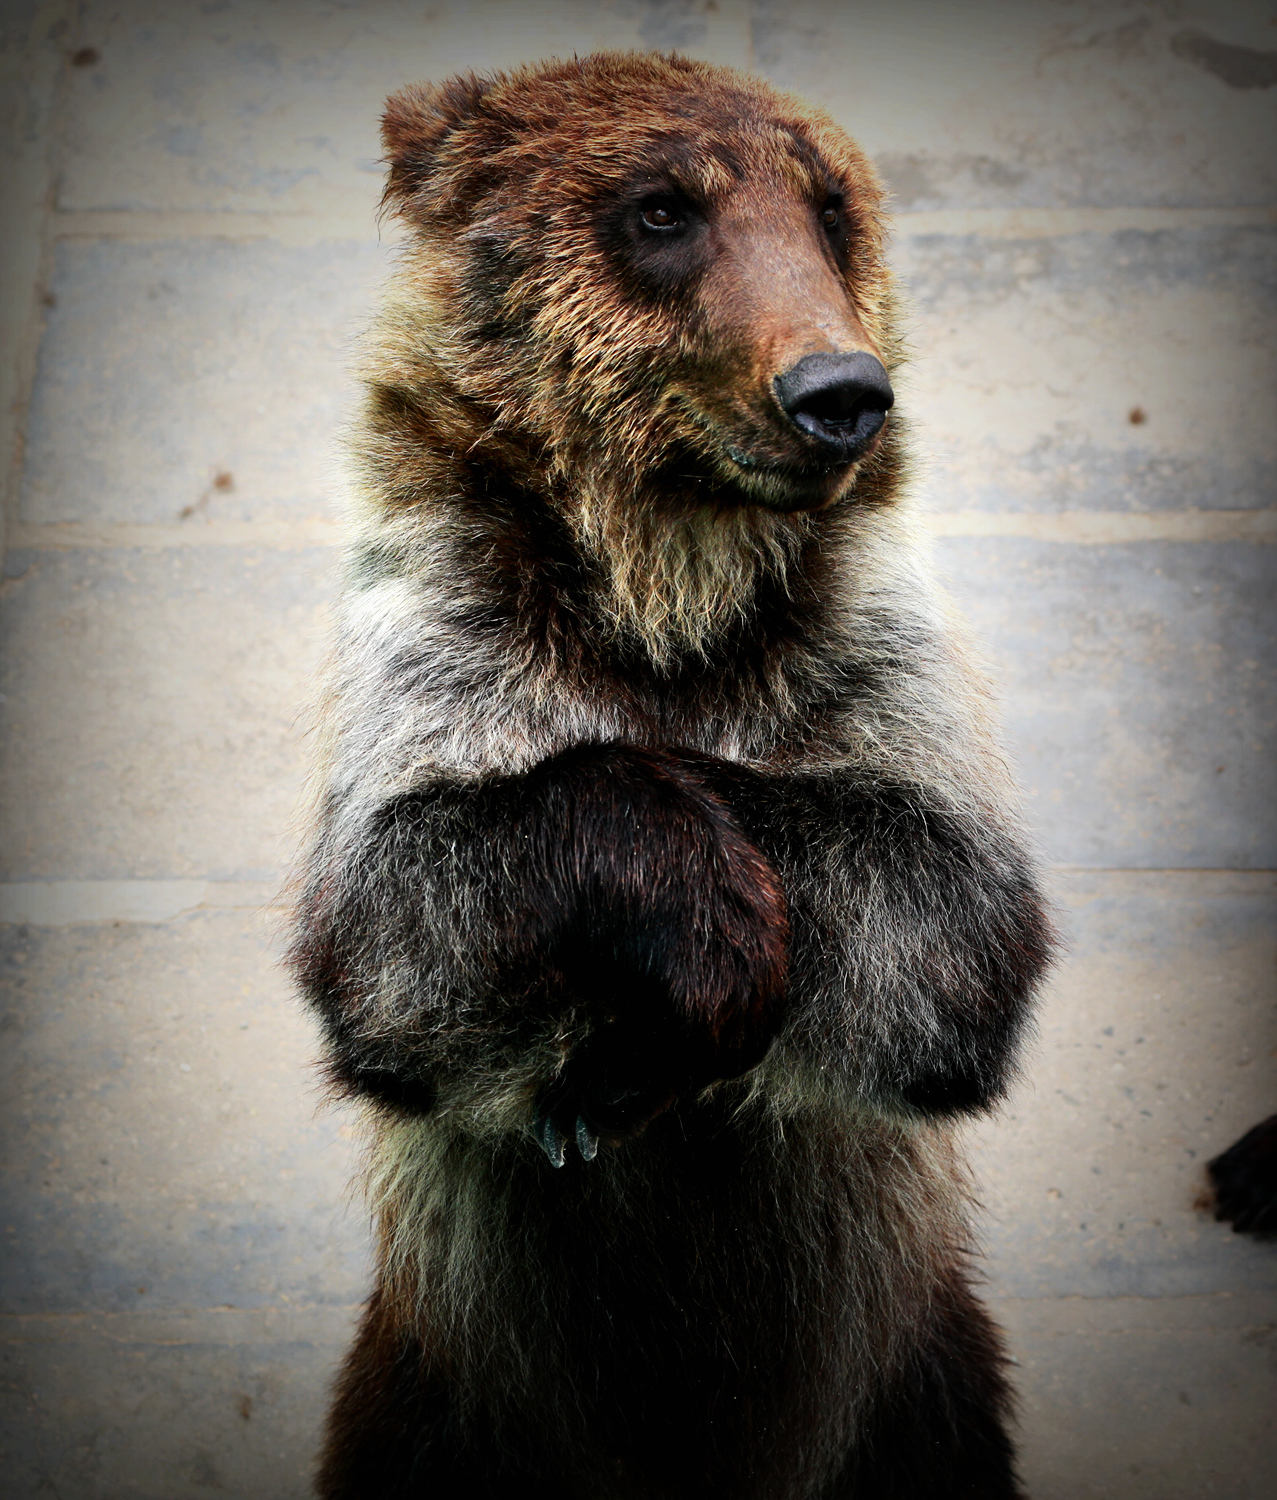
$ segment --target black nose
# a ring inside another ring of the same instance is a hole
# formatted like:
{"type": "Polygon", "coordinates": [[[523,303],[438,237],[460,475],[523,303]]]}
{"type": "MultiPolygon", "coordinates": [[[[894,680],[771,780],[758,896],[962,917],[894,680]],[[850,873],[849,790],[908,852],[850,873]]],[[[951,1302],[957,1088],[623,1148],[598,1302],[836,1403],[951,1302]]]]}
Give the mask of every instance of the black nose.
{"type": "Polygon", "coordinates": [[[895,399],[885,368],[876,357],[861,351],[849,354],[818,353],[807,356],[774,380],[774,388],[781,406],[794,425],[840,455],[850,459],[859,455],[880,429],[895,399]]]}

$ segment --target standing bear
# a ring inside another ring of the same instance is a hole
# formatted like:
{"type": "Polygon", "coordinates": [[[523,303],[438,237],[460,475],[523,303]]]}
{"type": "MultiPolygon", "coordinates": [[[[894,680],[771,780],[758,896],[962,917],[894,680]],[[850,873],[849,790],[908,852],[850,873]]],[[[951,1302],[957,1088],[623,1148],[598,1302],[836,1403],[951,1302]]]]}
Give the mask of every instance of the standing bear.
{"type": "Polygon", "coordinates": [[[746,77],[676,57],[611,54],[403,90],[387,104],[388,204],[410,232],[365,358],[353,545],[328,698],[323,789],[290,960],[325,1029],[333,1086],[366,1103],[378,1245],[376,1285],[336,1393],[318,1485],[324,1500],[1001,1500],[1018,1495],[999,1336],[968,1286],[966,1204],[952,1123],[1002,1095],[1052,938],[991,726],[988,701],[930,576],[902,498],[906,442],[891,383],[901,358],[878,179],[862,154],[828,119],[746,77]]]}

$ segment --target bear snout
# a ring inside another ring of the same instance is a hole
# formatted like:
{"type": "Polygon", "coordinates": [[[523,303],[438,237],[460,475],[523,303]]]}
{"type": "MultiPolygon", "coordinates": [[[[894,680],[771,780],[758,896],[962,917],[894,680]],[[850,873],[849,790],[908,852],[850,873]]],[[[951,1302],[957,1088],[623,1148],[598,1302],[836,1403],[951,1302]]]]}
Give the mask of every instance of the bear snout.
{"type": "Polygon", "coordinates": [[[877,358],[863,350],[844,354],[822,353],[807,355],[773,380],[773,388],[781,408],[794,427],[815,440],[830,455],[851,461],[860,456],[883,426],[895,397],[885,368],[877,358]]]}

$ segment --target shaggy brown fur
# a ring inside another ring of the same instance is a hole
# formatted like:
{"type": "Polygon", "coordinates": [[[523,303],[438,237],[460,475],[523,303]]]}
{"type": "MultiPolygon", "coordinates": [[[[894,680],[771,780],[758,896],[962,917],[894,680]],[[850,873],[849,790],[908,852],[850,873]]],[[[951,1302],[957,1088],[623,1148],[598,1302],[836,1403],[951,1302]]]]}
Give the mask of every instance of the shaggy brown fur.
{"type": "Polygon", "coordinates": [[[742,76],[671,57],[609,55],[404,91],[387,105],[388,205],[412,230],[367,357],[355,545],[331,691],[326,789],[298,916],[292,963],[327,1030],[333,1080],[369,1104],[372,1190],[381,1231],[378,1285],[339,1387],[319,1488],[322,1496],[822,1500],[1016,1496],[997,1336],[965,1284],[964,1187],[945,1120],[998,1098],[1051,940],[977,678],[938,596],[902,505],[903,429],[888,383],[900,360],[878,181],[858,149],[827,119],[742,76]]]}

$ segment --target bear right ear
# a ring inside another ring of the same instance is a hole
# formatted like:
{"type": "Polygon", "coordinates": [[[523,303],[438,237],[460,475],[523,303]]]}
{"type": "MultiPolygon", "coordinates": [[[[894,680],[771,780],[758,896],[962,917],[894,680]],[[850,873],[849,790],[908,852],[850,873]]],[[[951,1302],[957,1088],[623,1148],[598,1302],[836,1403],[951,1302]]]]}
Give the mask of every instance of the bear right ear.
{"type": "Polygon", "coordinates": [[[389,171],[383,203],[400,203],[409,198],[426,182],[445,139],[476,111],[480,102],[496,81],[471,73],[456,76],[438,85],[411,85],[388,98],[383,115],[381,135],[389,171]]]}

